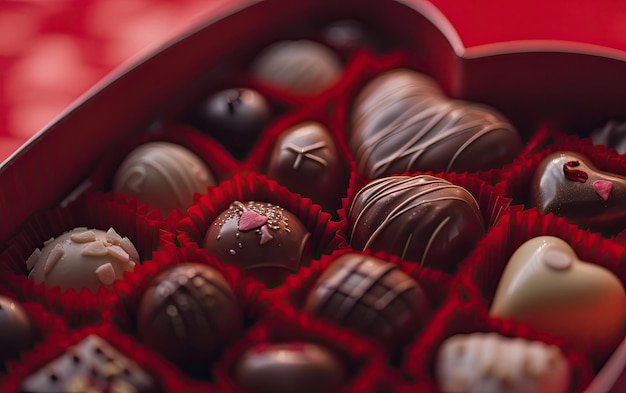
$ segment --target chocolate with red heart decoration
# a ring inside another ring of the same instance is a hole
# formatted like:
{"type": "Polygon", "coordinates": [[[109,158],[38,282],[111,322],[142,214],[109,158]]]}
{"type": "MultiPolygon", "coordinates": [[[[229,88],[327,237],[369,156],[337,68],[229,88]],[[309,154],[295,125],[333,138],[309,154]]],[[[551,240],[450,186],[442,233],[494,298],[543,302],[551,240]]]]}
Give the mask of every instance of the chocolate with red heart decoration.
{"type": "Polygon", "coordinates": [[[563,338],[568,344],[583,349],[593,348],[605,353],[616,345],[624,336],[624,322],[626,315],[626,296],[623,285],[613,273],[601,266],[580,260],[570,245],[560,238],[552,236],[540,236],[528,240],[517,249],[508,261],[497,288],[490,310],[490,316],[511,319],[528,324],[539,331],[563,338]]]}
{"type": "Polygon", "coordinates": [[[616,232],[626,227],[626,210],[623,203],[626,198],[626,177],[602,171],[596,168],[588,158],[578,153],[567,151],[559,151],[546,156],[540,163],[535,171],[531,186],[531,201],[542,214],[552,213],[567,218],[570,222],[589,229],[604,232],[616,232]]]}

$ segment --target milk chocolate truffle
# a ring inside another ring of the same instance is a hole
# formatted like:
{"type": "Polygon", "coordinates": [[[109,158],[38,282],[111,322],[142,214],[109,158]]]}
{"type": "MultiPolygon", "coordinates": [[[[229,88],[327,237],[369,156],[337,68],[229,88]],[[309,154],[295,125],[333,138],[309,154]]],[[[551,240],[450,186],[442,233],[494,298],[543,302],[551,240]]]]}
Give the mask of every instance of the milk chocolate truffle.
{"type": "Polygon", "coordinates": [[[319,278],[309,294],[304,308],[314,315],[328,320],[340,326],[353,329],[382,343],[393,349],[414,334],[423,326],[430,311],[428,298],[418,283],[403,272],[395,265],[374,257],[349,252],[337,258],[319,278]]]}
{"type": "Polygon", "coordinates": [[[586,228],[599,231],[614,232],[622,230],[626,225],[626,210],[622,204],[626,197],[626,177],[598,170],[585,156],[574,152],[560,151],[549,155],[542,160],[535,171],[531,187],[531,201],[542,214],[552,213],[565,217],[571,222],[586,228]]]}
{"type": "Polygon", "coordinates": [[[424,266],[447,270],[455,268],[459,261],[466,255],[485,232],[485,226],[478,204],[472,195],[465,189],[440,178],[428,175],[412,176],[394,176],[375,180],[369,183],[358,192],[351,204],[347,214],[350,246],[359,250],[371,249],[377,251],[385,251],[398,255],[404,260],[417,262],[424,266]]]}
{"type": "Polygon", "coordinates": [[[461,172],[493,169],[511,161],[521,151],[522,143],[519,135],[511,123],[501,114],[491,108],[472,103],[449,99],[439,89],[435,81],[426,76],[407,69],[397,69],[385,73],[370,81],[361,91],[353,104],[351,126],[348,136],[349,145],[357,163],[359,173],[368,180],[405,172],[426,171],[438,172],[443,171],[461,172]]]}
{"type": "Polygon", "coordinates": [[[321,92],[333,84],[340,78],[342,71],[342,66],[338,56],[322,44],[307,40],[299,40],[295,41],[280,41],[264,49],[254,60],[250,71],[254,77],[266,83],[303,95],[313,95],[321,92]]]}
{"type": "Polygon", "coordinates": [[[626,154],[626,122],[621,122],[614,120],[612,120],[607,122],[604,126],[593,131],[590,136],[594,144],[599,145],[603,145],[610,149],[615,149],[620,154],[626,154]]]}
{"type": "Polygon", "coordinates": [[[495,333],[476,333],[468,335],[458,335],[448,338],[440,347],[437,356],[435,370],[438,388],[444,393],[564,393],[569,391],[571,371],[568,363],[558,347],[540,342],[517,338],[508,338],[495,333]]]}
{"type": "Polygon", "coordinates": [[[530,325],[537,330],[565,339],[569,344],[577,346],[584,350],[595,349],[602,352],[610,349],[624,337],[624,322],[626,315],[626,294],[620,281],[612,272],[600,266],[580,260],[569,244],[559,238],[550,236],[541,236],[529,240],[517,249],[511,257],[498,284],[497,290],[490,309],[490,316],[511,319],[530,325]]]}
{"type": "Polygon", "coordinates": [[[348,377],[348,371],[346,365],[333,353],[329,350],[316,344],[304,342],[290,342],[277,344],[263,343],[249,348],[238,361],[234,373],[236,383],[248,393],[311,393],[326,392],[330,393],[340,391],[348,377]]]}
{"type": "Polygon", "coordinates": [[[208,253],[217,257],[222,263],[236,265],[246,271],[261,269],[276,269],[286,271],[296,271],[303,262],[310,260],[312,254],[310,239],[310,234],[299,219],[294,215],[281,207],[266,202],[250,201],[246,202],[234,201],[227,210],[221,213],[210,226],[205,236],[204,247],[208,253]]]}
{"type": "Polygon", "coordinates": [[[232,88],[215,93],[200,104],[197,113],[198,121],[202,130],[213,136],[223,144],[228,149],[237,154],[245,153],[255,142],[270,120],[271,116],[271,107],[265,98],[257,91],[245,88],[232,88]]]}
{"type": "Polygon", "coordinates": [[[335,142],[330,135],[330,131],[320,123],[310,121],[298,124],[284,131],[276,141],[268,163],[267,175],[288,188],[293,192],[298,193],[328,208],[338,208],[340,204],[342,195],[346,187],[344,180],[346,176],[335,142]]]}
{"type": "Polygon", "coordinates": [[[22,384],[20,391],[24,393],[86,392],[116,392],[155,393],[162,392],[153,377],[146,372],[135,362],[121,353],[100,337],[96,335],[90,335],[75,345],[70,347],[59,357],[25,379],[22,384]]]}
{"type": "Polygon", "coordinates": [[[193,372],[207,372],[210,368],[206,365],[215,359],[224,347],[232,343],[243,332],[243,312],[233,292],[225,278],[214,268],[195,263],[183,263],[158,275],[143,295],[138,308],[137,325],[137,335],[141,341],[163,355],[168,360],[185,370],[193,372]]]}
{"type": "Polygon", "coordinates": [[[149,204],[151,208],[159,208],[163,215],[168,215],[174,208],[184,213],[193,203],[194,193],[206,193],[207,187],[215,185],[215,180],[203,161],[193,153],[182,146],[167,142],[151,142],[139,146],[127,156],[117,170],[113,182],[113,188],[116,193],[137,197],[141,202],[149,204]]]}
{"type": "Polygon", "coordinates": [[[35,338],[33,325],[28,315],[19,302],[4,296],[0,296],[0,364],[10,360],[16,359],[21,352],[31,346],[35,338]]]}
{"type": "Polygon", "coordinates": [[[140,262],[139,255],[131,241],[126,237],[121,237],[112,227],[108,231],[83,228],[76,228],[46,242],[41,250],[36,249],[25,263],[30,270],[29,277],[37,284],[44,283],[47,289],[58,287],[64,292],[71,288],[78,291],[85,288],[94,293],[102,286],[110,288],[115,280],[123,279],[123,272],[132,272],[136,264],[140,262]]]}

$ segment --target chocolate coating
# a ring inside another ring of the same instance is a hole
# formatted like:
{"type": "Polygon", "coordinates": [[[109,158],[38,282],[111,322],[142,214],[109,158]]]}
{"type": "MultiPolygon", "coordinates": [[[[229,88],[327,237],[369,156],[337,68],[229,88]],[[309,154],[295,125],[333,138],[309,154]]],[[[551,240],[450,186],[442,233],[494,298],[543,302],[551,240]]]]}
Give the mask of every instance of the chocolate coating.
{"type": "Polygon", "coordinates": [[[443,171],[463,172],[493,169],[511,161],[521,151],[522,143],[519,134],[503,115],[486,106],[450,99],[444,96],[435,81],[424,75],[405,69],[399,69],[384,73],[371,81],[360,92],[353,105],[351,127],[348,137],[350,149],[354,155],[360,175],[371,179],[407,172],[424,171],[438,172],[443,171]]]}
{"type": "Polygon", "coordinates": [[[374,257],[349,252],[337,258],[325,271],[311,290],[306,301],[304,308],[314,315],[331,321],[341,326],[353,329],[375,339],[392,348],[402,343],[421,328],[430,311],[428,298],[417,282],[396,267],[397,266],[374,257]]]}
{"type": "Polygon", "coordinates": [[[27,267],[30,271],[29,276],[36,284],[44,283],[47,289],[58,287],[64,292],[71,288],[78,291],[84,288],[95,293],[103,286],[110,289],[115,280],[123,279],[123,272],[132,272],[136,264],[140,262],[139,255],[131,241],[126,237],[121,237],[112,227],[107,231],[95,229],[76,228],[44,243],[42,250],[36,249],[26,262],[27,267]]]}
{"type": "Polygon", "coordinates": [[[137,323],[137,335],[142,342],[159,352],[168,360],[187,371],[206,373],[209,369],[207,364],[216,359],[224,347],[230,344],[240,336],[243,330],[243,312],[233,292],[225,278],[216,270],[204,265],[193,263],[183,263],[164,272],[157,276],[143,295],[138,308],[137,323]]]}
{"type": "Polygon", "coordinates": [[[198,122],[203,130],[213,136],[234,153],[243,153],[249,150],[270,120],[272,112],[270,105],[264,97],[257,91],[245,88],[234,88],[220,91],[209,97],[200,104],[197,112],[198,122]]]}
{"type": "Polygon", "coordinates": [[[27,313],[21,305],[16,301],[10,298],[4,296],[0,296],[0,363],[10,360],[16,359],[21,352],[31,346],[35,338],[33,325],[27,313]]]}
{"type": "Polygon", "coordinates": [[[139,146],[128,155],[120,165],[115,174],[113,182],[113,189],[117,193],[139,198],[141,202],[149,204],[151,208],[159,208],[164,216],[176,209],[184,213],[193,203],[194,193],[206,194],[208,187],[216,184],[213,176],[202,160],[189,150],[181,146],[167,142],[151,142],[139,146]]]}
{"type": "Polygon", "coordinates": [[[338,208],[346,186],[344,182],[346,175],[335,143],[326,127],[316,122],[305,122],[296,125],[284,131],[276,141],[268,163],[267,175],[294,192],[310,198],[315,202],[329,208],[338,208]]]}
{"type": "Polygon", "coordinates": [[[319,93],[328,88],[340,78],[342,71],[342,66],[338,56],[322,44],[307,40],[299,40],[295,41],[280,41],[266,48],[255,58],[251,67],[251,72],[254,77],[264,82],[299,94],[310,95],[319,93]]]}
{"type": "Polygon", "coordinates": [[[485,232],[485,225],[477,202],[467,190],[437,177],[427,175],[413,176],[394,176],[375,180],[369,183],[358,192],[351,204],[347,214],[350,245],[355,249],[364,250],[386,251],[398,255],[404,260],[418,262],[422,265],[451,271],[473,247],[485,232]]]}
{"type": "Polygon", "coordinates": [[[599,145],[603,145],[610,149],[615,149],[620,154],[626,154],[626,122],[620,122],[613,120],[606,123],[603,127],[595,130],[590,135],[590,136],[594,144],[599,145]]]}
{"type": "Polygon", "coordinates": [[[571,373],[569,364],[558,347],[540,342],[517,338],[508,338],[495,333],[476,333],[468,335],[457,335],[445,340],[439,349],[437,356],[435,370],[438,388],[443,392],[460,393],[563,393],[569,391],[571,373]]]}
{"type": "Polygon", "coordinates": [[[90,335],[76,345],[70,347],[59,357],[25,379],[21,386],[20,391],[24,393],[86,392],[118,392],[151,393],[162,392],[153,377],[146,372],[135,362],[121,353],[100,337],[96,335],[90,335]]]}
{"type": "Polygon", "coordinates": [[[217,257],[222,263],[235,265],[246,271],[269,268],[290,271],[296,271],[302,262],[307,261],[311,258],[310,234],[301,222],[298,217],[280,207],[269,203],[253,201],[243,202],[236,201],[232,203],[228,209],[220,214],[210,226],[205,236],[204,247],[208,253],[217,257]]]}
{"type": "Polygon", "coordinates": [[[276,344],[258,344],[248,349],[237,362],[234,373],[236,382],[248,393],[298,393],[339,392],[346,381],[348,376],[347,367],[338,357],[329,350],[313,343],[297,342],[276,344]]]}
{"type": "Polygon", "coordinates": [[[540,163],[535,171],[531,186],[531,203],[536,206],[539,212],[543,214],[553,213],[567,218],[571,222],[586,228],[598,231],[614,232],[622,230],[626,225],[626,210],[622,204],[626,197],[626,177],[598,170],[585,156],[573,152],[561,151],[546,156],[540,163]]]}

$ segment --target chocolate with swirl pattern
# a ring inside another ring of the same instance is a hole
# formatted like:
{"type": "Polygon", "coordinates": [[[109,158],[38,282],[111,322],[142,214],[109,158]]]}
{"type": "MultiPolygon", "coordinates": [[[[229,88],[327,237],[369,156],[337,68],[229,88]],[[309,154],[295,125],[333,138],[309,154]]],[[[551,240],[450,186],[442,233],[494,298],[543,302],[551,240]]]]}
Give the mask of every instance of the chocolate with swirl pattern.
{"type": "Polygon", "coordinates": [[[356,160],[360,174],[369,179],[373,179],[405,172],[426,171],[448,171],[461,172],[493,169],[511,161],[521,151],[522,141],[514,126],[501,114],[489,107],[463,101],[453,100],[445,96],[434,80],[427,76],[407,69],[396,69],[382,74],[368,83],[358,95],[353,105],[351,128],[348,136],[350,148],[356,160]]]}
{"type": "Polygon", "coordinates": [[[353,248],[360,250],[386,251],[399,256],[404,260],[417,262],[423,265],[452,272],[460,261],[471,249],[484,233],[485,225],[479,206],[473,196],[465,189],[438,177],[428,175],[412,176],[395,176],[378,179],[371,182],[359,191],[352,202],[347,214],[350,243],[353,248]]]}

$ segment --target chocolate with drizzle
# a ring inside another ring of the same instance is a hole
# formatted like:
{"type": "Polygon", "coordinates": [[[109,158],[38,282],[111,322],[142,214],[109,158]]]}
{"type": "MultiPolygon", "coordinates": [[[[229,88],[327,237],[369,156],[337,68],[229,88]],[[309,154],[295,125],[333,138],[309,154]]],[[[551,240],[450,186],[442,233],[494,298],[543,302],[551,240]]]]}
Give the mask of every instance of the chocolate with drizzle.
{"type": "Polygon", "coordinates": [[[521,151],[522,143],[519,135],[512,125],[500,113],[486,106],[450,99],[440,90],[435,81],[426,76],[407,69],[397,69],[385,73],[369,82],[358,95],[353,106],[351,128],[348,135],[349,145],[357,163],[359,173],[366,178],[371,179],[407,172],[424,171],[442,172],[446,171],[462,172],[493,169],[509,162],[521,151]]]}
{"type": "Polygon", "coordinates": [[[452,270],[484,234],[485,227],[479,206],[473,196],[465,189],[440,178],[428,175],[412,176],[395,176],[374,180],[359,191],[352,202],[347,215],[348,221],[349,240],[352,247],[359,250],[367,249],[385,251],[398,255],[404,260],[417,262],[422,265],[445,270],[452,270]]]}

